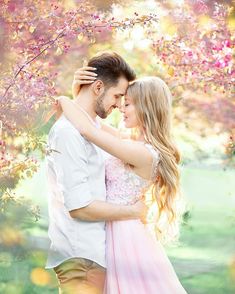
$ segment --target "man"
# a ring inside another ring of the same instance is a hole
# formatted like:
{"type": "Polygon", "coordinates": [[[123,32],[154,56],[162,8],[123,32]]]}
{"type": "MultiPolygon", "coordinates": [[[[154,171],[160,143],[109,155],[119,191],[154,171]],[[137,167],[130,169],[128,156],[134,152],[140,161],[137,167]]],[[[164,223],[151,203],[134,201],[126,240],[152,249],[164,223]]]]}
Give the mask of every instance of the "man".
{"type": "MultiPolygon", "coordinates": [[[[128,206],[117,205],[105,202],[106,195],[105,182],[104,151],[82,137],[78,131],[65,117],[61,116],[54,125],[49,134],[49,146],[52,151],[48,156],[49,204],[49,235],[51,242],[47,264],[46,268],[54,268],[59,282],[60,293],[92,294],[96,293],[102,294],[105,276],[105,221],[133,219],[142,217],[146,210],[145,206],[141,202],[128,206]]],[[[97,115],[102,118],[106,118],[111,113],[113,109],[120,106],[121,98],[126,92],[129,82],[135,79],[135,73],[119,54],[106,52],[94,57],[89,61],[88,66],[96,68],[97,75],[92,84],[83,85],[74,102],[75,106],[83,110],[97,127],[99,126],[96,120],[97,115]]]]}

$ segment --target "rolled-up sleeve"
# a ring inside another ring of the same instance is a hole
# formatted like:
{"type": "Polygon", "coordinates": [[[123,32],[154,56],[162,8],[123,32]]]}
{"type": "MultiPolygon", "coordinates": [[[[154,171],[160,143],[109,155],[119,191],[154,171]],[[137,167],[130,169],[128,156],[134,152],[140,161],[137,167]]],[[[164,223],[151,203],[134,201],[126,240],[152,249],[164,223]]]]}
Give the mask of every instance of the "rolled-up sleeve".
{"type": "Polygon", "coordinates": [[[68,211],[81,208],[86,206],[90,204],[93,200],[90,190],[89,183],[88,160],[86,152],[86,148],[82,137],[76,129],[68,128],[64,128],[57,131],[53,139],[53,149],[52,154],[58,187],[61,191],[63,196],[64,205],[68,211]]]}

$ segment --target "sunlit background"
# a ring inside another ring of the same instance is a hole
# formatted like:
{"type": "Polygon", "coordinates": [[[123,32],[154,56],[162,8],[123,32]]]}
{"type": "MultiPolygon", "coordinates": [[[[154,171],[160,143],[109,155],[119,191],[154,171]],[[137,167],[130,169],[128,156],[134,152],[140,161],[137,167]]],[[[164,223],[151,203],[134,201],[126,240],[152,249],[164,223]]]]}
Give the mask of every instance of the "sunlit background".
{"type": "MultiPolygon", "coordinates": [[[[235,74],[234,61],[235,27],[235,10],[233,1],[174,0],[121,1],[72,1],[9,1],[1,1],[0,18],[0,64],[1,68],[0,91],[0,235],[0,293],[9,294],[57,293],[57,284],[53,272],[44,270],[48,246],[47,229],[48,222],[47,209],[47,179],[45,167],[45,159],[47,134],[54,120],[44,123],[54,97],[61,94],[71,96],[71,85],[74,71],[99,50],[114,50],[124,57],[135,70],[138,76],[155,75],[164,79],[171,89],[174,98],[173,105],[173,118],[174,134],[182,155],[181,169],[183,194],[186,201],[186,207],[178,246],[166,246],[167,253],[185,289],[191,294],[208,294],[235,293],[235,191],[234,151],[235,110],[234,91],[235,74]]],[[[106,121],[117,127],[122,119],[116,110],[106,121]]]]}

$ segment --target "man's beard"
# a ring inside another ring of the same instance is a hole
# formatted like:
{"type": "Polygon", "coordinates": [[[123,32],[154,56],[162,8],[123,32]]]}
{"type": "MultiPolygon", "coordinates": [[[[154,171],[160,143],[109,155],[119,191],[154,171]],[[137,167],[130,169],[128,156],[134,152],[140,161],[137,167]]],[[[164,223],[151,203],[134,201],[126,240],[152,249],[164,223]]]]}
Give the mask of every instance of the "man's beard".
{"type": "Polygon", "coordinates": [[[108,111],[105,110],[103,102],[106,92],[106,90],[104,93],[99,96],[95,102],[95,112],[100,118],[105,119],[108,115],[108,111]]]}

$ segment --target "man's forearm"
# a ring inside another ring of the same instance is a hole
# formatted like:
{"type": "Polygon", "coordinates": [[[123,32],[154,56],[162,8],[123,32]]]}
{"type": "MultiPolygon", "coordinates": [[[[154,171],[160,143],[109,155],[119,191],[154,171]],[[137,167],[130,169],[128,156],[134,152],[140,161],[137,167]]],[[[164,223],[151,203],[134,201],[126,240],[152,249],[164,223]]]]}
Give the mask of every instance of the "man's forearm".
{"type": "Polygon", "coordinates": [[[120,220],[137,219],[140,217],[137,211],[134,207],[133,205],[121,205],[109,203],[101,201],[94,201],[85,207],[71,211],[70,212],[71,217],[86,221],[111,221],[120,220]]]}

